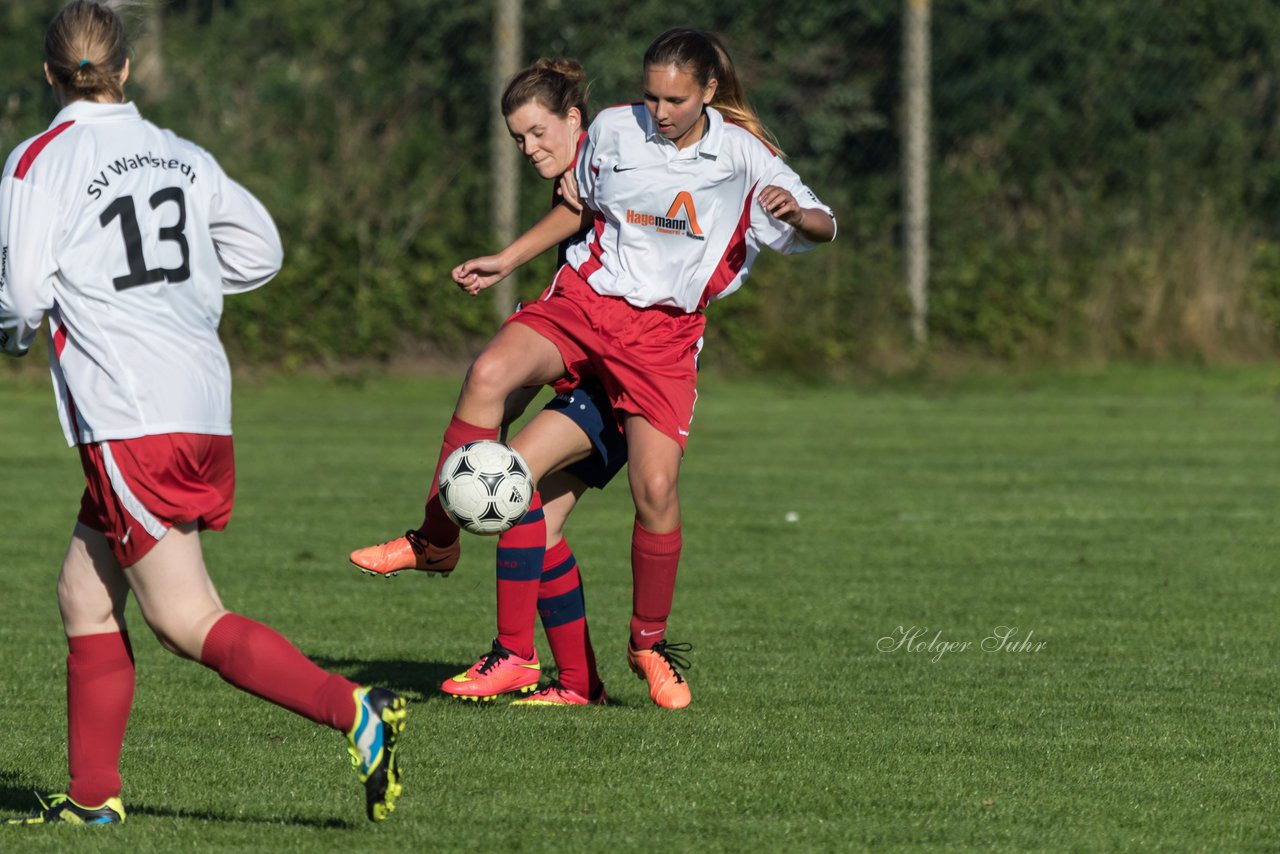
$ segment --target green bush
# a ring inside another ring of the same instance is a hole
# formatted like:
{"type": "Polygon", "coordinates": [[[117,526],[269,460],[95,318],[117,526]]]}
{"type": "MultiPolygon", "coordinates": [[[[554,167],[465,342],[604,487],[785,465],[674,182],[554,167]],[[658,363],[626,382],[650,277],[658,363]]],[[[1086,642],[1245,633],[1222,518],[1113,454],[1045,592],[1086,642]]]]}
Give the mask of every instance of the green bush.
{"type": "MultiPolygon", "coordinates": [[[[1241,0],[1165,2],[1157,14],[1138,0],[1088,0],[1064,5],[1022,0],[957,0],[933,5],[933,137],[931,343],[936,352],[1000,360],[1259,358],[1277,351],[1277,205],[1280,199],[1280,7],[1241,0]]],[[[386,2],[177,0],[145,7],[131,92],[150,118],[200,142],[272,209],[286,243],[287,266],[273,285],[228,303],[223,336],[243,360],[290,365],[388,358],[407,352],[469,355],[496,327],[493,304],[461,295],[447,275],[459,260],[496,250],[489,223],[488,133],[496,101],[490,87],[490,5],[392,0],[386,2]]],[[[846,0],[785,10],[761,0],[741,0],[673,17],[669,2],[641,0],[572,6],[562,0],[526,1],[525,56],[573,54],[588,68],[595,108],[638,98],[642,49],[655,34],[674,23],[708,27],[725,36],[751,99],[802,177],[838,212],[837,242],[798,259],[764,256],[743,292],[710,309],[709,363],[812,375],[908,368],[921,358],[909,339],[899,240],[900,4],[897,0],[846,0]]],[[[57,2],[11,0],[0,13],[0,141],[6,149],[46,126],[55,109],[40,76],[40,36],[57,2]]],[[[531,223],[545,210],[550,187],[523,169],[522,222],[531,223]]],[[[520,296],[536,296],[553,273],[549,255],[521,271],[520,296]]]]}

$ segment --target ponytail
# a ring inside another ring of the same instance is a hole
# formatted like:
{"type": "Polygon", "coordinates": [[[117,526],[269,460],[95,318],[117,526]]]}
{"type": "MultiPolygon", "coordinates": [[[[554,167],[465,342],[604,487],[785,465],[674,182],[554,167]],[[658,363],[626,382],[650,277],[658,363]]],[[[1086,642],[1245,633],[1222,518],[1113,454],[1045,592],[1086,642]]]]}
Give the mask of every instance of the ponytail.
{"type": "Polygon", "coordinates": [[[50,75],[69,100],[106,100],[122,102],[124,98],[122,79],[129,52],[125,22],[114,8],[97,0],[73,0],[62,9],[49,26],[44,39],[44,52],[50,75]]]}
{"type": "Polygon", "coordinates": [[[735,67],[726,49],[717,37],[708,33],[708,37],[714,46],[719,60],[717,89],[711,103],[725,118],[749,131],[758,138],[776,155],[782,158],[784,154],[774,135],[758,116],[748,102],[737,75],[735,67]]]}

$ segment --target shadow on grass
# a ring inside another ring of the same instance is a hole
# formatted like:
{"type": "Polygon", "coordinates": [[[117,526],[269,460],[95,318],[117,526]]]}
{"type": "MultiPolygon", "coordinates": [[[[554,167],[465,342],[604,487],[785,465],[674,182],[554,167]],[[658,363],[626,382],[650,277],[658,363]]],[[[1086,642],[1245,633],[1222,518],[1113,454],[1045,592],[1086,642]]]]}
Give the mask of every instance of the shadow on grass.
{"type": "Polygon", "coordinates": [[[348,678],[362,685],[374,685],[426,699],[442,696],[440,686],[445,680],[465,670],[471,662],[461,664],[435,661],[411,661],[399,659],[385,660],[366,660],[317,656],[311,659],[321,667],[327,670],[340,672],[348,678]]]}
{"type": "MultiPolygon", "coordinates": [[[[460,701],[447,697],[440,689],[441,684],[453,676],[466,670],[473,662],[450,663],[437,661],[377,660],[365,660],[317,656],[311,659],[323,669],[342,673],[351,680],[363,685],[374,685],[391,689],[423,700],[449,701],[456,704],[460,701]]],[[[491,708],[506,705],[505,701],[469,704],[481,708],[491,708]]],[[[544,686],[548,678],[555,678],[557,671],[553,666],[543,670],[544,686]]],[[[625,708],[630,704],[611,699],[608,707],[625,708]]]]}
{"type": "MultiPolygon", "coordinates": [[[[150,806],[144,803],[129,803],[126,808],[131,819],[140,816],[248,824],[269,824],[303,826],[327,829],[353,829],[366,823],[333,818],[313,818],[301,817],[279,818],[236,816],[207,811],[173,809],[161,806],[150,806]]],[[[26,779],[11,772],[0,771],[0,819],[34,814],[40,809],[39,797],[48,795],[40,786],[27,784],[26,779]]]]}
{"type": "Polygon", "coordinates": [[[27,778],[8,771],[0,771],[0,813],[0,819],[32,814],[39,809],[38,797],[46,794],[40,786],[29,783],[27,778]]]}
{"type": "Polygon", "coordinates": [[[153,818],[163,818],[206,821],[225,823],[301,826],[323,829],[353,829],[365,823],[333,818],[314,818],[300,817],[280,818],[231,815],[208,811],[173,809],[161,806],[151,806],[144,804],[134,804],[127,807],[131,819],[137,816],[145,816],[153,818]]]}

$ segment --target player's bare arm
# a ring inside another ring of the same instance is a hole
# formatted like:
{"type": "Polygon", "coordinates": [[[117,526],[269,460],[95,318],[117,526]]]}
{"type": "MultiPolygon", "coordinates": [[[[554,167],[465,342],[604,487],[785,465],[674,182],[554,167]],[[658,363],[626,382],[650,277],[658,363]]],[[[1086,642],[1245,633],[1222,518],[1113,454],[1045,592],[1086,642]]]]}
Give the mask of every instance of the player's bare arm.
{"type": "Polygon", "coordinates": [[[834,239],[835,231],[834,220],[825,211],[815,208],[802,208],[789,191],[777,186],[769,185],[761,191],[758,198],[761,205],[770,215],[791,226],[806,239],[813,243],[829,242],[834,239]]]}
{"type": "Polygon", "coordinates": [[[586,207],[574,212],[568,205],[557,205],[536,224],[498,254],[472,259],[457,266],[452,272],[453,279],[459,286],[473,296],[499,282],[524,263],[590,225],[593,215],[586,207]]]}

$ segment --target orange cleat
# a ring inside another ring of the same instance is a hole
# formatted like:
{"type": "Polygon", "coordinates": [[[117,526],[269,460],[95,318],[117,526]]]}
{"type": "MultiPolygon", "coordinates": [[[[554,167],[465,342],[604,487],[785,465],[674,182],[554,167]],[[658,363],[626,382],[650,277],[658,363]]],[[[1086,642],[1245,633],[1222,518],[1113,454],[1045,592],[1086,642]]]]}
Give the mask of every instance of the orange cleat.
{"type": "Polygon", "coordinates": [[[411,529],[403,536],[382,544],[352,551],[349,560],[367,574],[390,577],[406,570],[424,571],[430,576],[447,577],[457,565],[460,555],[460,539],[447,546],[438,547],[428,542],[415,531],[411,529]]]}
{"type": "Polygon", "coordinates": [[[490,701],[500,694],[516,692],[525,693],[535,691],[541,675],[536,649],[529,659],[522,659],[495,639],[490,651],[466,671],[445,681],[442,686],[442,692],[463,700],[480,701],[490,701]]]}
{"type": "Polygon", "coordinates": [[[671,644],[664,640],[656,643],[648,650],[635,650],[628,641],[627,657],[628,663],[637,676],[647,681],[651,698],[655,704],[664,708],[677,709],[687,707],[691,701],[691,693],[680,669],[688,669],[692,664],[680,654],[691,650],[691,643],[671,644]]]}
{"type": "Polygon", "coordinates": [[[527,697],[515,700],[509,705],[516,706],[565,706],[588,705],[608,705],[608,697],[602,684],[593,697],[589,698],[562,685],[557,681],[527,697]]]}

